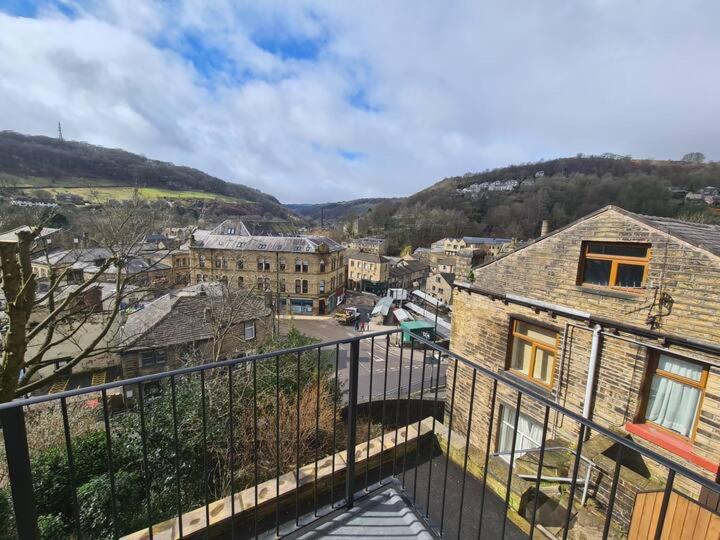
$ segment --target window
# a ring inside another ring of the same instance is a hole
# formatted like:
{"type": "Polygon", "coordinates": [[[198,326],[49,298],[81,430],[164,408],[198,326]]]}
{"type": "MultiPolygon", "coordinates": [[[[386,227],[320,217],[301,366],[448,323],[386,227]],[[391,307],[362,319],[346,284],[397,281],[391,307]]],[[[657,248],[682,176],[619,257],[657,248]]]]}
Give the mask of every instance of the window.
{"type": "Polygon", "coordinates": [[[222,257],[222,267],[223,269],[227,269],[228,268],[227,259],[224,257],[222,257]]]}
{"type": "Polygon", "coordinates": [[[308,286],[308,280],[302,280],[302,293],[307,295],[309,287],[308,286]]]}
{"type": "Polygon", "coordinates": [[[236,269],[238,270],[242,270],[244,267],[244,261],[241,259],[237,259],[236,262],[236,269]]]}
{"type": "Polygon", "coordinates": [[[152,350],[142,351],[140,354],[140,367],[149,367],[157,365],[161,365],[166,363],[166,351],[163,349],[152,350]]]}
{"type": "Polygon", "coordinates": [[[270,278],[265,277],[263,283],[263,290],[267,291],[271,291],[270,278]]]}
{"type": "Polygon", "coordinates": [[[320,273],[324,273],[326,265],[324,260],[321,259],[319,265],[319,269],[320,273]]]}
{"type": "Polygon", "coordinates": [[[258,258],[257,261],[257,268],[259,271],[263,271],[264,269],[264,261],[262,258],[258,258]]]}
{"type": "Polygon", "coordinates": [[[221,268],[222,263],[221,258],[217,257],[215,260],[215,268],[221,268]]]}
{"type": "MultiPolygon", "coordinates": [[[[542,425],[536,422],[531,418],[521,412],[518,419],[518,427],[515,445],[515,460],[525,454],[519,451],[523,450],[537,448],[541,446],[542,434],[542,425]]],[[[500,409],[500,423],[498,432],[497,449],[498,452],[511,452],[515,418],[515,409],[501,404],[500,409]]],[[[509,453],[499,456],[503,459],[509,462],[511,456],[509,453]]]]}
{"type": "Polygon", "coordinates": [[[555,353],[556,355],[558,334],[553,330],[531,324],[518,320],[512,320],[511,347],[509,353],[509,369],[539,383],[550,386],[553,380],[555,353]]]}
{"type": "Polygon", "coordinates": [[[302,263],[300,259],[296,259],[295,264],[295,272],[301,272],[302,270],[302,263]]]}
{"type": "Polygon", "coordinates": [[[331,289],[334,290],[335,290],[336,286],[336,279],[337,278],[333,277],[331,279],[331,289]]]}
{"type": "Polygon", "coordinates": [[[320,293],[324,293],[325,291],[325,280],[320,280],[319,283],[319,291],[320,293]]]}
{"type": "Polygon", "coordinates": [[[279,282],[279,292],[283,292],[282,293],[286,292],[286,284],[284,279],[280,279],[279,282]]]}
{"type": "Polygon", "coordinates": [[[707,369],[701,364],[658,352],[650,358],[643,420],[661,427],[687,438],[692,438],[699,413],[699,405],[702,399],[707,378],[707,369]]]}
{"type": "Polygon", "coordinates": [[[336,259],[334,258],[332,259],[331,260],[331,271],[334,271],[336,268],[336,259]]]}
{"type": "Polygon", "coordinates": [[[295,293],[301,293],[301,280],[297,279],[295,281],[295,293]]]}
{"type": "Polygon", "coordinates": [[[586,242],[583,247],[581,266],[581,284],[586,284],[626,288],[638,288],[645,285],[648,265],[650,257],[650,248],[649,244],[586,242]]]}
{"type": "Polygon", "coordinates": [[[204,268],[206,263],[206,258],[204,255],[200,255],[199,258],[199,267],[204,268]]]}
{"type": "Polygon", "coordinates": [[[307,273],[309,270],[309,264],[307,260],[303,260],[302,263],[302,271],[303,273],[307,273]]]}
{"type": "Polygon", "coordinates": [[[244,278],[243,276],[239,276],[237,279],[238,288],[244,288],[244,278]]]}
{"type": "Polygon", "coordinates": [[[251,340],[255,338],[255,322],[254,321],[245,323],[244,330],[244,336],[245,340],[251,340]]]}
{"type": "Polygon", "coordinates": [[[354,260],[350,260],[350,266],[353,267],[356,265],[354,264],[355,262],[354,260]]]}
{"type": "Polygon", "coordinates": [[[196,283],[200,283],[202,281],[202,277],[201,274],[197,274],[196,277],[196,283]]]}
{"type": "Polygon", "coordinates": [[[285,271],[286,269],[286,262],[284,258],[280,258],[282,259],[279,259],[279,270],[281,271],[285,271]]]}

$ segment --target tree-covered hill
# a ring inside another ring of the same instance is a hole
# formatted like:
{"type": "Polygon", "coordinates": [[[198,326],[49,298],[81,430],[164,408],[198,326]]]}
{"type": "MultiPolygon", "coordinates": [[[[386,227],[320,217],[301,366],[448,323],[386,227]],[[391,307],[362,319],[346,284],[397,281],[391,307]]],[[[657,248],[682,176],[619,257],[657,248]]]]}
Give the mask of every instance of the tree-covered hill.
{"type": "Polygon", "coordinates": [[[202,192],[235,198],[238,204],[246,206],[250,213],[285,218],[291,213],[273,197],[258,190],[244,185],[227,182],[192,168],[155,160],[120,149],[111,149],[82,142],[62,140],[50,137],[25,135],[10,131],[1,131],[0,136],[0,172],[6,180],[11,179],[19,186],[30,186],[40,188],[59,186],[82,187],[135,187],[156,188],[181,192],[202,192]]]}
{"type": "Polygon", "coordinates": [[[403,245],[427,245],[438,238],[463,234],[526,238],[537,237],[542,219],[549,219],[553,228],[562,226],[608,204],[614,204],[635,212],[652,215],[685,217],[691,219],[716,220],[718,209],[701,202],[685,201],[685,191],[696,192],[708,186],[720,186],[720,163],[706,163],[682,161],[637,160],[619,156],[580,156],[512,166],[445,179],[407,198],[384,201],[375,205],[366,215],[367,229],[372,232],[386,231],[391,251],[403,245]]]}

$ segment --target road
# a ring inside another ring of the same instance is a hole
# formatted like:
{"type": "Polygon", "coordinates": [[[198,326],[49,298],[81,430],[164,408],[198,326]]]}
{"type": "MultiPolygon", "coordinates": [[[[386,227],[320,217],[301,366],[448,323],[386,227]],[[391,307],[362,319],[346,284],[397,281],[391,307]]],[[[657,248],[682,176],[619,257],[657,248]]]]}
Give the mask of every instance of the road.
{"type": "MultiPolygon", "coordinates": [[[[361,341],[358,393],[359,402],[368,402],[372,391],[372,400],[382,399],[384,393],[387,398],[397,398],[399,385],[401,398],[407,398],[409,382],[412,394],[429,388],[436,383],[439,372],[442,385],[445,379],[445,362],[440,362],[428,351],[423,362],[423,350],[417,349],[413,351],[406,346],[402,349],[395,345],[396,336],[392,335],[388,350],[386,337],[376,338],[372,348],[370,339],[361,341]],[[425,363],[425,375],[423,383],[423,363],[425,363]],[[387,383],[384,382],[387,370],[387,383]]],[[[341,326],[335,320],[327,318],[315,318],[311,319],[282,319],[281,324],[281,333],[285,333],[293,326],[303,333],[324,341],[332,341],[393,328],[371,325],[370,332],[362,333],[355,331],[353,327],[341,326]]],[[[341,345],[339,349],[338,378],[341,382],[347,382],[349,345],[341,345]]]]}

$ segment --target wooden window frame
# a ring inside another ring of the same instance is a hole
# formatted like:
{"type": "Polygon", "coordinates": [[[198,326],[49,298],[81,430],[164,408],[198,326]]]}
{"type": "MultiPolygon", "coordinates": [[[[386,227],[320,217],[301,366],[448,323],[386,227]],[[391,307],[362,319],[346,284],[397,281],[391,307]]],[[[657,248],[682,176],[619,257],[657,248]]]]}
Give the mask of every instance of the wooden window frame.
{"type": "Polygon", "coordinates": [[[641,389],[639,412],[634,423],[649,425],[669,435],[692,444],[695,440],[706,389],[709,372],[708,365],[694,359],[652,348],[649,352],[648,363],[644,380],[641,389]],[[673,430],[646,419],[647,409],[649,401],[649,395],[653,377],[657,373],[663,377],[700,390],[700,395],[690,435],[685,436],[673,430]],[[696,381],[662,370],[658,368],[660,355],[665,355],[698,365],[702,368],[700,380],[696,381]]]}
{"type": "Polygon", "coordinates": [[[652,257],[652,245],[646,242],[626,242],[604,241],[583,241],[581,249],[581,261],[579,266],[579,270],[577,284],[585,286],[606,288],[632,292],[645,290],[648,279],[649,264],[652,257]],[[611,264],[610,273],[608,277],[608,285],[601,285],[584,282],[587,260],[596,260],[609,261],[611,264]],[[593,245],[600,245],[606,245],[642,246],[647,248],[646,257],[639,257],[589,253],[589,248],[593,245]],[[630,264],[636,266],[643,266],[643,271],[642,284],[638,287],[624,287],[616,285],[618,266],[621,264],[630,264]]]}
{"type": "Polygon", "coordinates": [[[560,337],[560,333],[557,328],[520,317],[512,317],[510,320],[508,345],[507,349],[505,369],[518,376],[547,389],[552,389],[555,381],[555,364],[559,347],[558,344],[560,337]],[[529,369],[527,374],[511,367],[514,342],[516,337],[522,341],[531,345],[531,357],[529,369]],[[556,336],[554,348],[544,343],[536,342],[515,330],[518,323],[522,323],[555,332],[556,336]],[[551,376],[549,382],[532,377],[535,365],[535,353],[538,348],[547,352],[551,352],[553,356],[552,366],[550,372],[551,376]]]}

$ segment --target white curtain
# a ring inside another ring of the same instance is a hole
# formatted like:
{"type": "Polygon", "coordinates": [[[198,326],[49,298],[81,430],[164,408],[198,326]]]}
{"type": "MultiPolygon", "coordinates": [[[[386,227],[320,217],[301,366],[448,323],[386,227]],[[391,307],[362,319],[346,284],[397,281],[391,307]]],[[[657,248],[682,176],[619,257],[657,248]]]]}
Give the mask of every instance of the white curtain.
{"type": "MultiPolygon", "coordinates": [[[[691,434],[700,397],[700,389],[673,380],[656,373],[651,383],[646,416],[648,420],[686,436],[691,434]]],[[[658,364],[658,369],[695,381],[699,381],[702,374],[702,367],[673,357],[662,355],[658,364]]]]}
{"type": "MultiPolygon", "coordinates": [[[[539,448],[542,437],[542,425],[536,422],[526,415],[521,413],[518,420],[518,431],[515,446],[515,459],[524,455],[523,449],[539,448]]],[[[511,449],[515,412],[513,408],[502,406],[502,412],[498,450],[503,452],[512,450],[511,449]]],[[[510,461],[510,454],[500,456],[507,461],[510,461]]]]}

